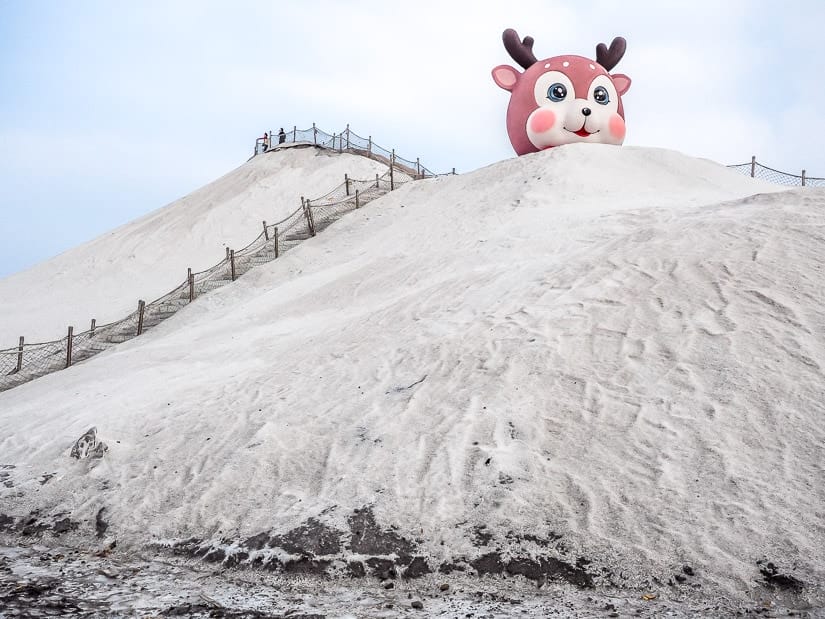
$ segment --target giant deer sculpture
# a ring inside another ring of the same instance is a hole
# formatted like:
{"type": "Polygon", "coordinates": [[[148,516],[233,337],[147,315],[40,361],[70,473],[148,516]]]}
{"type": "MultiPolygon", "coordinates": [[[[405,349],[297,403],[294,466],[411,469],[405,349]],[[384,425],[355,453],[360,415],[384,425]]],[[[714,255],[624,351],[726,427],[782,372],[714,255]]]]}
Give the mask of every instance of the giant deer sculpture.
{"type": "Polygon", "coordinates": [[[625,53],[626,40],[616,36],[609,48],[603,43],[597,45],[596,61],[577,55],[557,56],[538,61],[532,51],[534,39],[528,36],[521,40],[514,29],[506,29],[503,34],[504,45],[509,54],[525,71],[521,72],[508,65],[499,65],[493,69],[492,76],[497,85],[511,93],[507,114],[507,131],[514,150],[520,155],[574,142],[622,144],[626,133],[622,97],[629,89],[632,80],[625,74],[609,74],[625,53]]]}

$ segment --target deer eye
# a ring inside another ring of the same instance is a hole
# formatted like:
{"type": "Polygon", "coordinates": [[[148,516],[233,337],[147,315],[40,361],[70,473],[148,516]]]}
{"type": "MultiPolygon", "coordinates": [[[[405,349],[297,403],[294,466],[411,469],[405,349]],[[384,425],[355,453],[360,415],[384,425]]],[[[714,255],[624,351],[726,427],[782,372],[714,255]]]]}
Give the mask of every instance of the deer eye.
{"type": "Polygon", "coordinates": [[[547,98],[555,102],[559,102],[564,100],[567,95],[567,91],[566,87],[562,84],[557,82],[552,84],[548,89],[547,94],[547,98]]]}
{"type": "Polygon", "coordinates": [[[593,96],[596,102],[602,105],[607,105],[610,100],[608,92],[603,86],[599,86],[595,88],[593,96]]]}

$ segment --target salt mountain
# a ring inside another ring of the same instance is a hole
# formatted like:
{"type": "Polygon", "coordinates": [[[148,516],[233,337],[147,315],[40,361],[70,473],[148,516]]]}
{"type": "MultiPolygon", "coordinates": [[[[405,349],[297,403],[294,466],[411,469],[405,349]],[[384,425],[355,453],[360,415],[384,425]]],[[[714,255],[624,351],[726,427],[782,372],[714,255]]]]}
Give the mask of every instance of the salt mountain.
{"type": "MultiPolygon", "coordinates": [[[[79,528],[62,536],[69,543],[86,543],[103,518],[121,550],[172,547],[217,561],[347,572],[458,569],[560,578],[580,585],[664,583],[685,563],[693,566],[694,582],[734,597],[756,596],[765,560],[784,572],[795,593],[822,603],[825,578],[825,428],[823,423],[825,191],[782,191],[711,163],[659,149],[574,145],[502,162],[467,174],[410,183],[338,222],[314,239],[192,304],[148,333],[71,368],[0,393],[1,462],[15,465],[0,493],[5,523],[67,515],[79,528]],[[71,459],[70,446],[92,425],[109,450],[102,459],[71,459]]],[[[374,174],[375,162],[308,149],[269,153],[171,206],[1,283],[3,342],[25,331],[52,337],[68,317],[129,312],[133,296],[164,292],[192,262],[220,259],[220,241],[241,242],[264,218],[273,221],[293,208],[300,194],[321,193],[343,177],[374,174]]]]}

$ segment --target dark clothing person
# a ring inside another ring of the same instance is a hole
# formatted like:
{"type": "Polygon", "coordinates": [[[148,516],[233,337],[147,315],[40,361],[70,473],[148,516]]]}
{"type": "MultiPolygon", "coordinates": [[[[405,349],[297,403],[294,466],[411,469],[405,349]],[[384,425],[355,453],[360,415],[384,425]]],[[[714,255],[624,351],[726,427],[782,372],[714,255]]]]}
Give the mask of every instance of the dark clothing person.
{"type": "Polygon", "coordinates": [[[279,145],[284,143],[286,139],[286,135],[283,128],[280,128],[280,130],[278,134],[278,141],[279,145]]]}

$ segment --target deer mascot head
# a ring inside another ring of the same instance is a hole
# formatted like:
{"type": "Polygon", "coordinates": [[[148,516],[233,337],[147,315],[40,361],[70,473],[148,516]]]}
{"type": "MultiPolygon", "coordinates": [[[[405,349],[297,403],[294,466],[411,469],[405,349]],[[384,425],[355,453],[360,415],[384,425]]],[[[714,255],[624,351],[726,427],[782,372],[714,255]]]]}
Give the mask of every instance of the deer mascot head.
{"type": "Polygon", "coordinates": [[[508,29],[503,32],[504,46],[512,58],[524,69],[523,73],[508,65],[499,65],[493,69],[492,76],[497,85],[511,93],[507,116],[507,131],[514,150],[521,155],[565,144],[580,142],[622,144],[626,130],[621,96],[628,91],[632,80],[626,75],[609,73],[621,59],[626,49],[626,40],[616,36],[609,48],[601,42],[597,47],[595,61],[576,55],[557,56],[538,61],[532,51],[534,39],[528,36],[521,40],[515,30],[508,29]]]}

